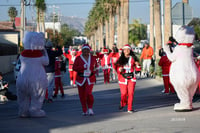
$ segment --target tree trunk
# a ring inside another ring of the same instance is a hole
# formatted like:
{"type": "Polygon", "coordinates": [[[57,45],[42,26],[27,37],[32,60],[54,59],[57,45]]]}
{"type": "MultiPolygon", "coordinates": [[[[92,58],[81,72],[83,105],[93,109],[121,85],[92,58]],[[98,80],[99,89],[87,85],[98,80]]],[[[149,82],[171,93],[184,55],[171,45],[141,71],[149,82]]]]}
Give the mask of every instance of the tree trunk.
{"type": "Polygon", "coordinates": [[[164,32],[165,30],[164,35],[165,38],[164,39],[164,44],[167,43],[167,42],[169,38],[172,34],[172,29],[171,14],[171,0],[165,0],[165,28],[164,32]]]}
{"type": "Polygon", "coordinates": [[[156,36],[155,40],[156,44],[155,49],[155,56],[156,60],[159,59],[159,54],[158,50],[159,52],[158,47],[162,44],[161,37],[161,17],[160,13],[161,15],[160,8],[160,0],[154,0],[154,5],[155,9],[154,7],[155,11],[154,9],[155,13],[154,11],[155,17],[155,38],[156,36]]]}
{"type": "Polygon", "coordinates": [[[42,21],[41,24],[42,22],[41,27],[41,32],[45,33],[45,12],[42,12],[41,19],[42,21]]]}
{"type": "Polygon", "coordinates": [[[40,12],[38,8],[37,9],[37,32],[40,32],[40,12]]]}
{"type": "Polygon", "coordinates": [[[150,30],[150,42],[149,42],[151,47],[154,47],[154,7],[153,0],[150,0],[150,28],[149,26],[150,30]]]}
{"type": "Polygon", "coordinates": [[[129,25],[129,0],[124,0],[124,9],[123,7],[124,13],[123,11],[124,15],[123,14],[124,18],[124,21],[123,32],[124,30],[123,35],[124,35],[123,38],[123,45],[126,44],[128,44],[128,39],[129,25]]]}
{"type": "Polygon", "coordinates": [[[109,27],[110,31],[109,29],[110,33],[109,31],[110,37],[109,44],[108,44],[110,49],[111,49],[113,44],[114,44],[114,17],[111,13],[109,16],[109,27]]]}
{"type": "Polygon", "coordinates": [[[120,42],[119,40],[121,48],[123,47],[124,43],[124,38],[123,34],[124,26],[124,0],[121,0],[120,11],[120,42]]]}
{"type": "Polygon", "coordinates": [[[103,23],[101,23],[100,26],[100,39],[99,44],[100,42],[99,46],[100,45],[99,47],[103,47],[103,23]]]}
{"type": "Polygon", "coordinates": [[[107,19],[105,22],[105,27],[106,33],[105,31],[106,36],[106,40],[105,45],[107,47],[109,43],[109,24],[107,19]]]}
{"type": "Polygon", "coordinates": [[[121,39],[120,30],[121,28],[120,27],[121,21],[120,23],[121,19],[120,16],[121,18],[120,13],[120,7],[118,6],[116,11],[118,12],[116,12],[117,16],[117,47],[121,48],[122,46],[121,47],[120,37],[121,39]]]}

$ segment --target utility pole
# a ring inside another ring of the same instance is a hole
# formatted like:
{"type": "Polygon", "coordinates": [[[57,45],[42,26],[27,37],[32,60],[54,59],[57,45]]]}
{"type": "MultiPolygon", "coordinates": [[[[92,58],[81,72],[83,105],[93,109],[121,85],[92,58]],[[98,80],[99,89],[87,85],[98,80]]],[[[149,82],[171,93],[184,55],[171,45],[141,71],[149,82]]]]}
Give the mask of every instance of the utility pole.
{"type": "Polygon", "coordinates": [[[24,36],[24,30],[25,24],[24,21],[25,23],[24,19],[25,13],[24,14],[25,10],[24,0],[21,0],[21,21],[20,34],[20,46],[24,46],[22,45],[22,41],[24,36]]]}

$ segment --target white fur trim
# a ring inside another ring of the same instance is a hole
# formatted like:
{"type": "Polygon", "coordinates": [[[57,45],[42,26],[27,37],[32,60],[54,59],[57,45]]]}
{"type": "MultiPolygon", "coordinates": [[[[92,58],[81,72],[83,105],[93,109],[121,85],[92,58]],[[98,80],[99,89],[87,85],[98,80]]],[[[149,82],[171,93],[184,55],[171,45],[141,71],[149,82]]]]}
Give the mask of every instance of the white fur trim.
{"type": "Polygon", "coordinates": [[[91,48],[87,46],[83,46],[82,49],[86,49],[85,48],[89,49],[91,48]]]}
{"type": "Polygon", "coordinates": [[[123,49],[127,48],[131,50],[131,47],[128,46],[124,46],[123,49]]]}

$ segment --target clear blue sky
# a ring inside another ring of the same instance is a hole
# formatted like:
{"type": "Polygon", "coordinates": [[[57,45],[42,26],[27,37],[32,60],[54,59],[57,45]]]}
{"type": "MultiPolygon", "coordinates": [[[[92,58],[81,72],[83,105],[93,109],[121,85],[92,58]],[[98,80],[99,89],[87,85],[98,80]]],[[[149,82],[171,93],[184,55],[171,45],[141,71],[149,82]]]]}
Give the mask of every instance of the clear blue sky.
{"type": "MultiPolygon", "coordinates": [[[[87,18],[88,14],[88,13],[91,9],[95,1],[96,0],[46,0],[46,3],[49,4],[57,4],[56,6],[60,7],[55,9],[55,10],[60,12],[63,16],[75,16],[83,18],[87,18]]],[[[133,19],[139,19],[144,23],[149,23],[149,0],[130,0],[130,21],[133,19]]],[[[20,16],[20,0],[0,0],[1,1],[0,4],[0,21],[4,21],[9,20],[8,13],[7,13],[9,6],[1,6],[2,5],[18,5],[16,7],[18,11],[18,16],[20,16]]],[[[193,17],[200,17],[199,9],[200,7],[200,0],[189,0],[189,3],[190,5],[193,9],[193,17]]],[[[32,7],[27,7],[26,10],[26,15],[29,20],[35,17],[36,12],[34,8],[32,7]]],[[[180,2],[183,0],[172,0],[172,5],[173,7],[176,2],[180,2]]],[[[51,12],[52,12],[53,9],[48,7],[47,12],[47,14],[51,12]]]]}

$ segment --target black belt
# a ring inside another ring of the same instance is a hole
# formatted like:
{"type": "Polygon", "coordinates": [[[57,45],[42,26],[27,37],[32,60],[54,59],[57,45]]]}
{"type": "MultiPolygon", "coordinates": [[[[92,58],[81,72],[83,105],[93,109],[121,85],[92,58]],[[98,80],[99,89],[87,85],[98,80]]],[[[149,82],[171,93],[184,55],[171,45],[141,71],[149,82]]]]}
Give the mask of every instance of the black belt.
{"type": "Polygon", "coordinates": [[[92,73],[89,75],[91,76],[84,76],[84,73],[80,73],[79,71],[78,76],[86,78],[90,77],[94,74],[92,73]]]}
{"type": "Polygon", "coordinates": [[[134,77],[134,73],[133,72],[131,73],[125,73],[121,74],[124,78],[129,79],[135,78],[134,77]]]}

